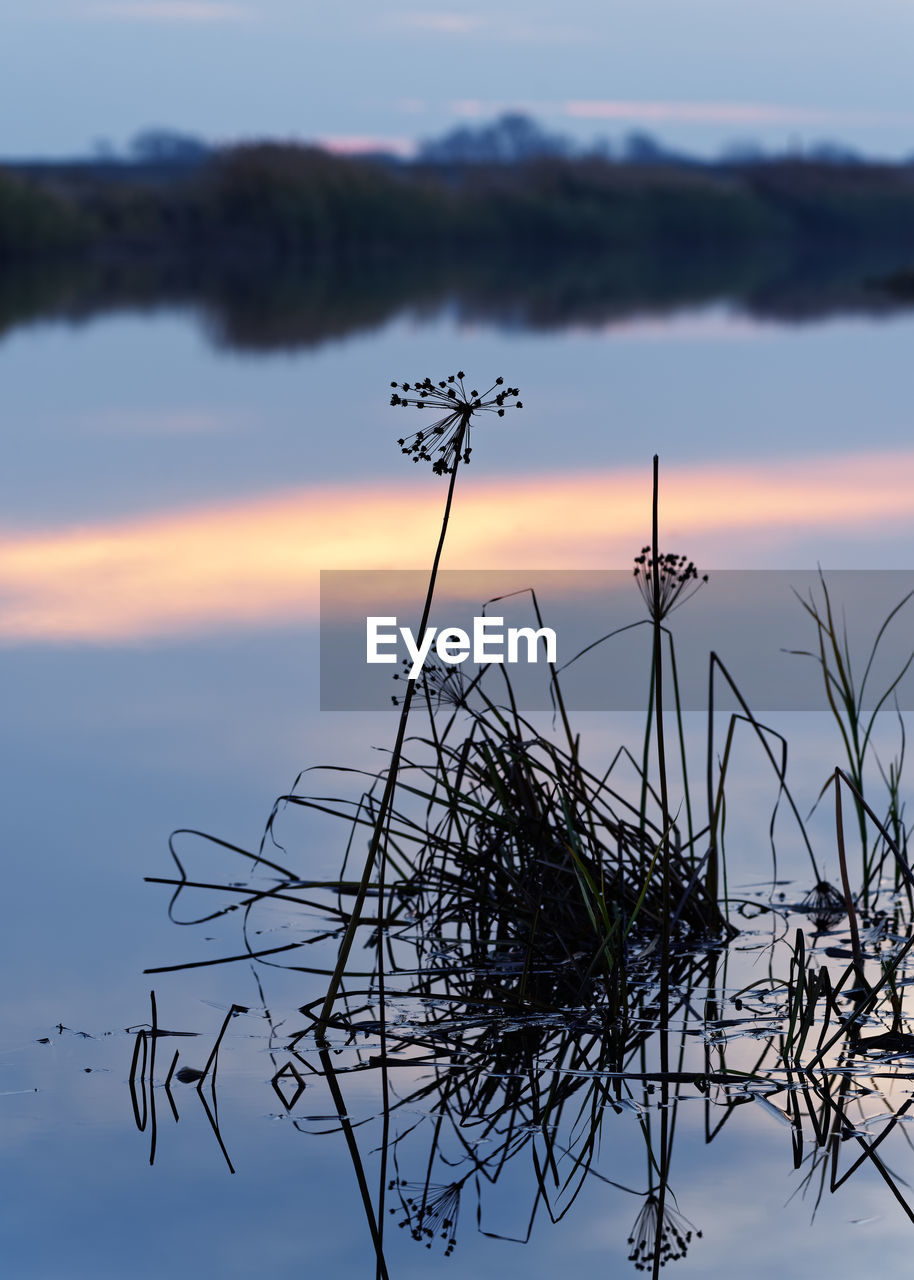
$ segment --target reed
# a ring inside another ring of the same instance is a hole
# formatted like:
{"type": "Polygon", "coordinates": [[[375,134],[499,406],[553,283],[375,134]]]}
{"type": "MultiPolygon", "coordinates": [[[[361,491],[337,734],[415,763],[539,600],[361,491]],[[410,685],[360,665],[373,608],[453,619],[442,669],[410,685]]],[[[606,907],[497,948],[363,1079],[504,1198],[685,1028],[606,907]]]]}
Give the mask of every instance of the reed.
{"type": "MultiPolygon", "coordinates": [[[[861,895],[864,907],[870,905],[887,861],[892,855],[890,845],[880,838],[871,844],[862,798],[868,789],[867,764],[872,753],[888,794],[886,824],[893,831],[893,843],[901,851],[906,851],[908,833],[904,821],[899,785],[905,750],[904,724],[899,712],[900,747],[887,769],[875,753],[873,735],[879,714],[893,696],[914,660],[914,649],[867,711],[867,699],[874,663],[887,632],[914,593],[909,591],[890,611],[880,624],[870,647],[861,675],[857,675],[851,653],[846,623],[838,624],[826,579],[819,570],[819,598],[811,591],[808,598],[797,597],[816,627],[816,647],[812,650],[793,650],[795,654],[813,659],[820,669],[828,706],[838,728],[854,793],[854,804],[860,843],[861,871],[861,895]]],[[[896,859],[895,888],[902,884],[896,859]]]]}
{"type": "MultiPolygon", "coordinates": [[[[190,879],[173,836],[172,919],[187,891],[228,893],[229,904],[194,916],[200,922],[239,908],[245,949],[206,964],[252,959],[322,976],[327,984],[283,1039],[288,1060],[271,1082],[288,1110],[281,1079],[323,1078],[354,1167],[380,1279],[388,1275],[384,1226],[391,1213],[416,1241],[454,1251],[461,1197],[484,1184],[495,1184],[522,1150],[529,1152],[536,1190],[524,1240],[538,1212],[563,1218],[591,1175],[642,1199],[629,1241],[629,1260],[655,1277],[698,1236],[670,1189],[677,1106],[683,1088],[705,1095],[707,1141],[717,1135],[741,1102],[754,1101],[787,1125],[803,1187],[837,1190],[863,1162],[875,1168],[913,1221],[914,1215],[876,1148],[902,1121],[911,1100],[892,1110],[883,1133],[871,1142],[848,1119],[870,1070],[868,1055],[914,1052],[904,1010],[914,897],[901,786],[904,745],[881,774],[889,799],[879,812],[868,797],[874,726],[914,655],[868,713],[862,701],[878,646],[904,599],[879,628],[859,682],[825,582],[803,606],[817,628],[815,651],[849,767],[834,767],[820,795],[835,787],[834,841],[842,887],[829,884],[788,782],[788,742],[754,716],[718,653],[710,653],[705,824],[691,784],[670,614],[706,581],[687,557],[660,552],[659,459],[653,458],[650,541],[635,558],[634,577],[647,609],[651,667],[643,738],[635,752],[621,745],[606,767],[591,764],[568,714],[561,669],[548,666],[554,723],[547,731],[522,714],[506,665],[482,667],[470,678],[454,667],[430,663],[400,698],[395,740],[384,768],[360,778],[361,795],[301,794],[298,785],[276,801],[256,854],[210,836],[203,839],[247,865],[249,881],[190,879]],[[776,791],[769,830],[776,876],[775,816],[784,807],[799,831],[815,883],[797,902],[762,907],[729,891],[726,868],[726,792],[737,736],[747,734],[757,746],[776,791]],[[275,838],[279,815],[295,810],[332,816],[346,833],[343,866],[334,881],[306,880],[275,838]],[[794,943],[771,942],[768,977],[733,992],[726,977],[737,912],[749,906],[770,912],[794,943]],[[648,1156],[646,1189],[612,1181],[596,1170],[605,1117],[629,1109],[637,1114],[648,1156]],[[376,1070],[381,1074],[378,1197],[345,1093],[347,1070],[376,1070]],[[265,949],[253,925],[257,911],[280,903],[285,911],[317,911],[324,924],[305,941],[265,949]],[[432,1132],[416,1178],[404,1175],[416,1122],[394,1127],[399,1108],[427,1114],[432,1132]],[[844,805],[852,805],[863,854],[858,877],[848,852],[844,805]],[[398,1094],[389,1083],[391,1069],[427,1067],[429,1077],[398,1094]],[[719,738],[715,703],[721,684],[733,693],[739,706],[719,738]],[[874,907],[889,865],[894,899],[878,931],[874,907]],[[732,1062],[733,1044],[744,1034],[763,1041],[753,1060],[732,1062]],[[857,1162],[839,1174],[839,1144],[850,1135],[861,1145],[857,1162]],[[367,968],[355,970],[350,959],[359,932],[368,943],[367,968]],[[352,1057],[350,1066],[331,1059],[331,1033],[352,1057]],[[302,963],[306,946],[330,951],[329,962],[302,963]],[[848,961],[835,978],[824,956],[848,961]],[[379,1053],[358,1049],[362,1037],[378,1040],[379,1053]],[[401,1011],[394,1024],[388,1014],[394,997],[401,1011]],[[354,875],[348,863],[368,848],[354,875]],[[840,946],[823,942],[840,930],[840,946]]],[[[471,419],[480,411],[502,412],[517,389],[467,392],[462,375],[394,388],[393,405],[444,410],[432,427],[399,440],[403,453],[449,480],[419,633],[427,628],[460,465],[469,462],[471,419]]],[[[145,1131],[160,1031],[153,999],[152,1026],[137,1033],[130,1079],[136,1124],[145,1131]]],[[[212,1085],[234,1004],[199,1079],[212,1085]]],[[[324,775],[351,783],[352,770],[321,768],[324,775]]],[[[541,629],[543,613],[533,591],[530,605],[541,629]]]]}

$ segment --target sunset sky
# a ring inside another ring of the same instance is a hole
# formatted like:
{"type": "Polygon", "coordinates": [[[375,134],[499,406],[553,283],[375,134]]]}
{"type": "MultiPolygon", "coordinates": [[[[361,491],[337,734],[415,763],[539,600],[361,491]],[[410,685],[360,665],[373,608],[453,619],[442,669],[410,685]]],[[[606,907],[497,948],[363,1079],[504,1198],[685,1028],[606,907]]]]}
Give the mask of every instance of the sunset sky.
{"type": "MultiPolygon", "coordinates": [[[[772,152],[830,142],[914,165],[914,0],[0,0],[0,222],[0,373],[5,441],[0,478],[0,751],[4,760],[5,944],[3,1258],[18,1280],[60,1277],[374,1276],[379,1221],[396,1276],[621,1275],[630,1232],[657,1200],[642,1108],[601,1107],[601,1080],[571,1081],[608,1135],[593,1190],[581,1163],[547,1207],[528,1153],[566,1150],[561,1132],[513,1120],[521,1177],[499,1165],[496,1203],[475,1203],[479,1169],[456,1159],[478,1129],[434,1132],[438,1163],[421,1150],[423,1096],[405,1094],[436,1059],[374,1033],[376,1016],[414,1024],[406,985],[427,937],[433,982],[460,959],[394,883],[437,820],[423,790],[448,753],[424,690],[405,719],[401,671],[366,661],[367,618],[394,617],[418,632],[431,564],[439,567],[427,620],[441,632],[482,615],[526,627],[537,614],[554,630],[563,691],[540,661],[490,666],[488,722],[456,718],[446,840],[466,837],[484,851],[532,845],[531,805],[514,776],[525,752],[552,807],[539,861],[553,870],[582,830],[609,833],[600,903],[617,889],[629,832],[640,912],[651,836],[703,876],[708,821],[729,849],[724,902],[742,931],[718,979],[713,940],[689,939],[717,1007],[739,987],[751,994],[734,1061],[755,1062],[757,1027],[770,1036],[806,888],[848,876],[827,782],[847,759],[816,652],[826,600],[864,711],[889,688],[865,764],[894,821],[905,730],[895,709],[914,709],[914,456],[911,405],[914,305],[903,291],[914,257],[884,236],[881,193],[858,244],[777,223],[723,173],[672,193],[651,181],[607,221],[606,254],[559,231],[574,253],[546,255],[552,227],[588,226],[599,203],[526,193],[530,232],[501,220],[510,200],[418,205],[385,227],[370,182],[323,210],[278,165],[272,216],[236,219],[236,186],[190,182],[174,201],[127,166],[42,180],[99,213],[73,251],[15,239],[30,175],[8,178],[8,161],[127,156],[143,130],[177,130],[216,146],[267,139],[414,155],[419,141],[518,111],[583,146],[641,131],[698,157],[752,142],[772,152]],[[265,886],[281,862],[294,883],[342,902],[360,873],[385,776],[401,832],[390,826],[362,920],[383,947],[385,902],[397,918],[386,987],[370,991],[373,950],[354,947],[338,997],[367,1037],[353,1045],[331,1020],[346,1108],[319,1089],[309,1019],[335,958],[335,921],[270,894],[249,913],[240,878],[265,886]],[[436,475],[404,442],[437,423],[392,401],[392,388],[452,378],[470,422],[457,475],[436,475]],[[466,1187],[459,1255],[395,1229],[413,1185],[466,1187]],[[659,677],[640,570],[647,542],[656,545],[678,605],[659,677]],[[523,412],[476,413],[498,385],[519,387],[523,412]],[[395,1172],[400,1186],[366,1225],[358,1184],[385,1189],[395,1172]],[[400,1099],[382,1135],[374,1062],[400,1099]],[[293,1050],[309,1088],[297,1104],[281,1092],[293,1050]],[[657,756],[663,691],[682,708],[657,756]],[[792,814],[814,812],[809,861],[792,814]],[[350,1114],[361,1154],[354,1165],[339,1124],[350,1114]],[[772,866],[772,910],[750,907],[772,866]],[[785,938],[780,971],[763,951],[775,933],[785,938]],[[428,236],[424,208],[440,208],[440,237],[428,236]],[[643,237],[626,209],[647,209],[643,237]],[[727,771],[726,805],[710,793],[727,771]]],[[[793,1170],[781,1098],[736,1076],[686,1111],[665,1211],[706,1231],[692,1261],[706,1280],[758,1280],[805,1256],[834,1279],[910,1272],[911,1224],[875,1177],[814,1207],[816,1163],[793,1170]],[[704,1163],[706,1116],[753,1097],[704,1163]]],[[[705,999],[677,958],[670,991],[678,1002],[705,999]]],[[[849,956],[809,926],[809,956],[849,956]]],[[[640,917],[636,981],[650,982],[640,917]]],[[[863,1110],[850,1134],[879,1132],[863,1110]]],[[[840,227],[844,198],[822,210],[840,227]]]]}
{"type": "MultiPolygon", "coordinates": [[[[389,483],[299,488],[178,512],[43,531],[0,534],[0,644],[124,642],[217,631],[229,624],[241,630],[317,621],[320,569],[423,568],[440,518],[440,492],[389,483]]],[[[705,567],[769,567],[777,557],[812,564],[815,552],[842,533],[854,539],[872,564],[874,547],[891,530],[910,546],[914,452],[801,461],[786,478],[782,467],[703,465],[671,468],[664,476],[664,526],[687,544],[705,567]]],[[[644,474],[633,469],[475,482],[463,494],[451,524],[445,565],[528,569],[589,569],[626,565],[644,530],[644,474]]],[[[894,563],[880,551],[881,567],[904,567],[894,563]]]]}
{"type": "Polygon", "coordinates": [[[0,645],[114,644],[317,622],[319,569],[424,568],[441,519],[441,480],[404,462],[395,441],[402,421],[388,405],[390,371],[448,368],[454,350],[468,369],[505,370],[524,391],[525,410],[475,427],[473,465],[462,474],[444,558],[449,568],[625,568],[644,540],[652,452],[661,455],[664,539],[706,568],[907,568],[911,565],[913,468],[908,409],[910,326],[903,318],[868,326],[855,319],[796,329],[756,324],[717,310],[668,320],[646,317],[592,332],[521,336],[489,326],[402,322],[292,357],[282,352],[240,359],[212,346],[184,314],[127,316],[17,330],[2,342],[4,384],[15,432],[0,487],[0,645]]]}
{"type": "Polygon", "coordinates": [[[755,139],[772,148],[837,139],[876,155],[905,156],[914,153],[914,99],[909,72],[914,45],[914,7],[906,0],[741,0],[657,0],[648,6],[636,0],[499,0],[417,5],[351,0],[344,5],[313,0],[32,0],[27,4],[3,4],[0,22],[0,156],[84,154],[103,141],[121,150],[134,134],[147,126],[168,126],[218,141],[267,136],[321,140],[343,150],[374,141],[406,152],[417,138],[434,136],[462,120],[488,119],[507,109],[521,109],[581,141],[646,128],[668,142],[708,155],[733,142],[755,139]]]}

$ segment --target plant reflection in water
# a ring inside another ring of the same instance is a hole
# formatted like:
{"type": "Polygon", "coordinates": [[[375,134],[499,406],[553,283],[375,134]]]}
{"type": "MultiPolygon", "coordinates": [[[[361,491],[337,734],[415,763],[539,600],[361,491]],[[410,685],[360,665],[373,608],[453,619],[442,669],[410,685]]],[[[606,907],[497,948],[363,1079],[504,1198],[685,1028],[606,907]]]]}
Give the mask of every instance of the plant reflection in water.
{"type": "MultiPolygon", "coordinates": [[[[461,1203],[471,1193],[479,1229],[486,1235],[528,1241],[538,1216],[562,1220],[588,1181],[643,1199],[630,1231],[629,1256],[637,1268],[653,1271],[682,1255],[702,1235],[672,1192],[673,1148],[679,1102],[702,1097],[710,1143],[740,1106],[753,1101],[785,1123],[804,1190],[837,1191],[863,1164],[875,1169],[912,1220],[904,1189],[887,1164],[887,1139],[904,1140],[912,1037],[905,1035],[900,1001],[912,939],[902,896],[887,885],[879,912],[861,917],[854,943],[842,894],[822,880],[794,902],[771,902],[767,893],[727,904],[744,926],[734,950],[734,931],[699,892],[691,914],[678,912],[666,983],[660,982],[656,919],[661,897],[650,865],[661,835],[650,814],[638,825],[638,772],[632,783],[631,821],[621,820],[590,786],[623,805],[608,776],[592,779],[574,751],[547,745],[518,717],[464,687],[456,704],[433,696],[442,675],[433,673],[426,692],[431,737],[412,744],[399,803],[390,814],[387,851],[398,873],[360,927],[375,958],[383,947],[386,983],[380,1000],[376,973],[348,973],[331,1021],[319,1032],[322,995],[300,1010],[300,1023],[271,1024],[272,1087],[297,1128],[308,1133],[342,1132],[350,1152],[381,1276],[386,1275],[385,1218],[428,1246],[454,1251],[461,1203]],[[646,1184],[630,1184],[631,1160],[614,1170],[608,1127],[627,1121],[639,1127],[646,1155],[646,1184]],[[528,1180],[528,1211],[519,1225],[490,1220],[486,1194],[509,1177],[515,1191],[528,1180]],[[355,1114],[345,1096],[355,1074],[372,1075],[388,1104],[355,1114]],[[768,976],[744,983],[740,957],[767,956],[768,976]],[[311,1112],[319,1089],[318,1115],[298,1118],[306,1084],[311,1112]],[[646,863],[651,874],[634,895],[625,892],[646,863]],[[382,1152],[386,1183],[372,1188],[382,1152]],[[460,714],[470,724],[449,747],[460,714]],[[491,718],[504,717],[498,738],[491,718]],[[755,932],[767,920],[773,934],[755,932]]],[[[356,883],[345,878],[318,886],[265,854],[234,850],[255,872],[249,883],[205,884],[241,900],[219,903],[206,917],[240,906],[245,951],[259,966],[328,973],[356,883]],[[306,915],[315,926],[309,941],[268,949],[258,943],[257,919],[276,908],[306,915]]],[[[276,803],[264,840],[278,836],[279,818],[331,808],[362,832],[371,831],[376,807],[371,791],[347,806],[293,792],[276,803]]],[[[214,1071],[236,1006],[227,1017],[196,1088],[221,1147],[214,1071]]],[[[133,1080],[152,1082],[158,1027],[138,1030],[133,1080]]],[[[195,886],[177,852],[173,919],[183,895],[195,886]]],[[[674,865],[675,901],[695,878],[674,865]]],[[[693,855],[681,835],[669,842],[683,860],[693,855]]],[[[832,782],[846,790],[849,783],[837,770],[832,782]]],[[[146,1121],[135,1095],[137,1124],[146,1121]]]]}
{"type": "MultiPolygon", "coordinates": [[[[707,822],[698,826],[699,800],[690,794],[672,635],[655,608],[649,710],[641,759],[623,748],[599,774],[586,767],[563,704],[558,671],[550,676],[559,733],[542,734],[520,714],[504,666],[452,684],[450,673],[434,669],[410,694],[423,713],[424,733],[398,739],[394,762],[359,795],[339,800],[292,791],[277,801],[256,854],[199,832],[176,832],[170,845],[177,868],[169,914],[184,925],[239,911],[243,949],[222,959],[322,976],[328,987],[291,1017],[274,1021],[257,975],[274,1068],[271,1085],[297,1130],[342,1133],[354,1170],[380,1277],[388,1276],[385,1222],[391,1220],[419,1242],[451,1254],[457,1243],[458,1211],[470,1193],[483,1235],[528,1242],[538,1217],[561,1221],[590,1182],[642,1200],[628,1238],[629,1261],[655,1275],[701,1237],[672,1191],[673,1151],[680,1102],[703,1099],[706,1142],[714,1140],[739,1107],[753,1102],[786,1125],[803,1190],[836,1191],[864,1164],[875,1170],[911,1221],[914,1214],[886,1158],[889,1135],[904,1141],[913,1039],[904,1029],[903,990],[912,946],[907,838],[898,801],[898,766],[889,772],[889,810],[883,822],[863,794],[863,754],[831,774],[841,890],[824,880],[786,777],[786,743],[752,716],[716,653],[711,655],[706,778],[707,822]],[[741,898],[725,888],[725,782],[737,734],[749,734],[772,771],[775,802],[798,825],[814,886],[792,903],[774,900],[774,890],[741,898]],[[301,878],[282,823],[307,813],[343,821],[349,833],[344,867],[332,883],[301,878]],[[177,841],[189,836],[246,862],[243,881],[191,880],[177,841]],[[646,1184],[614,1177],[613,1156],[624,1144],[600,1140],[626,1120],[636,1126],[646,1154],[646,1184]],[[862,827],[864,885],[851,889],[842,813],[847,796],[862,827]],[[713,680],[727,681],[739,701],[721,750],[713,735],[713,680]],[[258,942],[276,909],[306,924],[302,939],[270,948],[258,942]],[[491,1219],[486,1202],[510,1179],[510,1204],[528,1203],[519,1223],[491,1219]],[[671,751],[663,753],[660,681],[665,668],[675,714],[671,751]],[[377,1081],[376,1105],[346,1104],[352,1076],[368,1073],[377,1081]],[[195,890],[222,895],[189,920],[177,916],[185,894],[195,890]],[[368,841],[374,878],[349,879],[346,864],[368,841]],[[356,931],[373,959],[365,970],[349,958],[356,931]],[[315,1092],[326,1101],[318,1114],[295,1114],[315,1092]],[[681,777],[666,777],[677,733],[681,777]],[[772,926],[769,937],[754,933],[757,920],[772,926]],[[767,965],[763,980],[746,957],[767,965]]],[[[153,1001],[152,1025],[138,1030],[131,1081],[136,1124],[145,1129],[160,1030],[153,1001]]],[[[236,1005],[231,1007],[196,1088],[229,1166],[218,1123],[215,1069],[236,1005]]],[[[656,459],[653,543],[639,563],[658,566],[656,459]]],[[[641,591],[658,590],[660,573],[643,571],[641,591]]],[[[820,635],[834,623],[812,609],[820,635]]],[[[155,1158],[155,1106],[151,1106],[151,1159],[155,1158]]]]}

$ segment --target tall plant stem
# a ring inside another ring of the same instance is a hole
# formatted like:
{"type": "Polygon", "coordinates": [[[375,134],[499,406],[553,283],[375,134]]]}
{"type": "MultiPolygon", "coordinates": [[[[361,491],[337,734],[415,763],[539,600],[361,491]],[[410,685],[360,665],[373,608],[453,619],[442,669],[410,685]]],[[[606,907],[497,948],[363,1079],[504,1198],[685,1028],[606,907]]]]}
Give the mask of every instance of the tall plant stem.
{"type": "Polygon", "coordinates": [[[328,1050],[321,1050],[320,1057],[324,1075],[327,1081],[354,1168],[365,1213],[375,1250],[377,1262],[376,1273],[380,1280],[388,1280],[388,1273],[383,1253],[382,1239],[375,1216],[363,1164],[351,1122],[348,1116],[342,1092],[328,1050]]]}
{"type": "MultiPolygon", "coordinates": [[[[335,966],[315,1030],[318,1039],[322,1038],[336,998],[360,920],[368,889],[392,804],[410,708],[417,682],[408,680],[401,710],[396,739],[384,791],[381,800],[365,865],[335,966]]],[[[455,450],[455,461],[451,473],[441,529],[430,575],[426,598],[418,633],[420,640],[424,637],[430,615],[439,565],[448,526],[460,456],[460,448],[466,428],[465,422],[455,450]]]]}
{"type": "Polygon", "coordinates": [[[660,576],[658,534],[659,486],[659,456],[654,454],[653,461],[652,523],[653,664],[655,713],[662,816],[662,932],[663,950],[662,983],[668,980],[670,894],[669,841],[669,805],[665,751],[663,712],[662,632],[660,610],[660,576]]]}
{"type": "Polygon", "coordinates": [[[648,795],[648,777],[650,761],[650,747],[653,724],[653,719],[655,695],[655,683],[656,651],[652,642],[652,657],[649,684],[648,705],[645,725],[641,775],[641,789],[639,811],[639,828],[642,839],[642,870],[645,870],[650,859],[646,859],[643,848],[643,842],[646,831],[647,799],[648,795]]]}
{"type": "Polygon", "coordinates": [[[653,684],[662,816],[662,945],[659,1022],[661,1071],[664,1077],[662,1091],[660,1189],[657,1209],[658,1227],[654,1245],[652,1280],[659,1278],[661,1234],[664,1217],[669,1169],[670,1144],[669,1140],[668,1083],[670,900],[669,802],[666,766],[663,712],[663,685],[661,607],[659,555],[659,456],[653,456],[652,517],[652,590],[654,605],[652,612],[653,628],[653,684]]]}

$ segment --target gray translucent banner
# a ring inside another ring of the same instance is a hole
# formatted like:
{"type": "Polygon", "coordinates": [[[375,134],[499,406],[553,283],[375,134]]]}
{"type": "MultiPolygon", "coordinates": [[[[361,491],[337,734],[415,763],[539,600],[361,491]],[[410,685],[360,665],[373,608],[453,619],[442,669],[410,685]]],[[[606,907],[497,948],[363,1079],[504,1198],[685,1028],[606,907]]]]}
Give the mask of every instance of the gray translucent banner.
{"type": "MultiPolygon", "coordinates": [[[[473,660],[474,629],[486,642],[485,655],[505,654],[505,663],[487,665],[481,686],[495,703],[507,700],[506,675],[520,710],[551,709],[545,636],[532,645],[529,631],[539,631],[532,592],[545,627],[552,631],[563,696],[570,710],[644,711],[650,679],[652,641],[646,606],[631,570],[534,571],[464,570],[439,573],[429,626],[437,629],[426,665],[472,680],[481,669],[473,660]],[[442,629],[447,631],[441,656],[455,658],[470,648],[466,661],[447,663],[434,652],[442,629]],[[527,661],[532,648],[538,661],[527,661]]],[[[811,602],[827,623],[822,581],[817,570],[710,570],[709,581],[664,620],[673,637],[680,702],[684,710],[705,710],[709,700],[709,659],[712,651],[720,658],[752,711],[825,710],[827,706],[822,668],[814,658],[797,656],[789,650],[819,651],[820,631],[801,601],[811,602]]],[[[321,575],[320,658],[321,710],[383,710],[404,693],[409,651],[399,628],[417,633],[428,584],[426,571],[323,571],[321,575]],[[395,660],[368,662],[369,642],[374,655],[395,660]]],[[[900,607],[884,628],[871,660],[874,643],[892,611],[914,590],[914,571],[846,570],[825,572],[834,632],[866,708],[872,708],[901,674],[886,706],[914,709],[914,663],[904,671],[914,649],[914,597],[900,607]]],[[[738,700],[717,671],[713,704],[723,710],[738,709],[738,700]]],[[[665,704],[673,705],[668,646],[665,639],[665,704]]],[[[834,666],[828,635],[821,636],[834,666]]]]}

